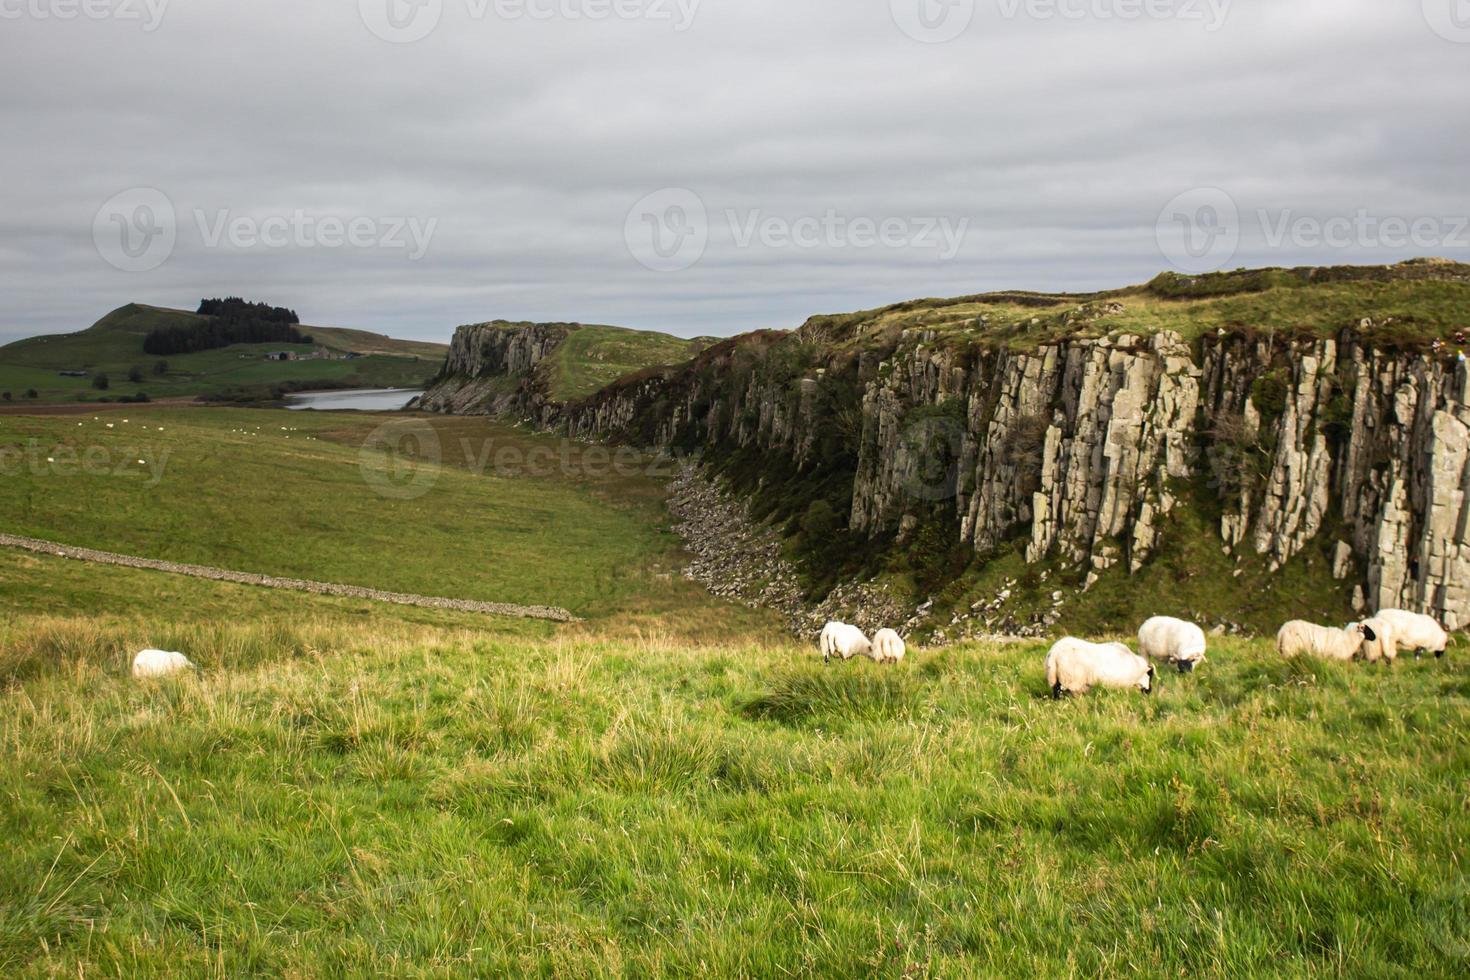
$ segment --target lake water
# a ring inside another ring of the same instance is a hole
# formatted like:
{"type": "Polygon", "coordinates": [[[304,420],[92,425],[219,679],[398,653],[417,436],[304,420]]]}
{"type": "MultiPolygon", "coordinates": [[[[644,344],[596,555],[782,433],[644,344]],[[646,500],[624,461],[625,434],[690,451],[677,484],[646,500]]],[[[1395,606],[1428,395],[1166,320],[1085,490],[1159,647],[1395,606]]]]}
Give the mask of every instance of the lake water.
{"type": "Polygon", "coordinates": [[[414,398],[424,393],[419,389],[362,389],[291,394],[286,396],[286,407],[291,410],[313,409],[318,410],[394,411],[402,409],[414,398]]]}

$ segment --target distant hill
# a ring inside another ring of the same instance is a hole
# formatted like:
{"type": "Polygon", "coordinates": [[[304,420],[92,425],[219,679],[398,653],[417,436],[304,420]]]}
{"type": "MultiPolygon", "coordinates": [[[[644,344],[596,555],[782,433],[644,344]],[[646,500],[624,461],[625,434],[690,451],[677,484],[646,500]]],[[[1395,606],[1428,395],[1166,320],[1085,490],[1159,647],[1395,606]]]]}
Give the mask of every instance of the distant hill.
{"type": "Polygon", "coordinates": [[[106,315],[89,328],[75,333],[28,338],[0,348],[0,393],[9,391],[13,402],[24,402],[27,390],[34,390],[42,402],[114,399],[145,393],[152,399],[204,396],[254,398],[270,397],[274,390],[304,390],[316,388],[417,386],[438,372],[448,350],[447,345],[395,339],[361,330],[303,325],[301,331],[312,338],[313,344],[239,344],[214,350],[164,357],[144,353],[143,338],[160,327],[187,328],[207,321],[195,312],[130,303],[106,315]],[[279,361],[265,359],[267,352],[290,352],[300,359],[279,361]],[[108,389],[100,390],[93,385],[99,374],[108,376],[108,389]],[[129,380],[130,372],[141,380],[129,380]]]}

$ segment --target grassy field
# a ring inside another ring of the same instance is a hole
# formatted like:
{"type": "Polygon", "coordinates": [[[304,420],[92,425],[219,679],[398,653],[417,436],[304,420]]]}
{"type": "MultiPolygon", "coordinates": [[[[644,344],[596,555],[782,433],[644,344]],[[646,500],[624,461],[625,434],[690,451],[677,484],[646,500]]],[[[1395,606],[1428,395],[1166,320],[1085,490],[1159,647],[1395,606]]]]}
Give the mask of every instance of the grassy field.
{"type": "Polygon", "coordinates": [[[568,446],[479,419],[393,419],[392,426],[434,426],[439,462],[389,457],[370,436],[383,417],[158,407],[105,418],[0,418],[0,527],[113,550],[457,596],[568,605],[588,619],[565,627],[281,593],[13,553],[0,560],[0,974],[7,976],[472,975],[619,976],[1462,976],[1470,966],[1470,741],[1470,663],[1457,645],[1448,658],[1387,667],[1281,661],[1263,640],[1221,639],[1195,675],[1161,674],[1155,697],[1110,693],[1054,703],[1045,694],[1041,642],[915,651],[903,666],[821,665],[814,650],[782,638],[770,616],[717,602],[679,577],[657,473],[568,446]],[[129,656],[146,644],[189,652],[201,670],[180,680],[137,684],[126,673],[129,656]],[[72,472],[65,447],[125,464],[119,472],[72,472]],[[418,499],[382,497],[376,488],[414,487],[428,473],[433,485],[418,499]]]}
{"type": "Polygon", "coordinates": [[[1,694],[0,817],[11,845],[0,854],[0,962],[10,975],[428,975],[1115,975],[1458,976],[1470,965],[1470,884],[1464,875],[1470,674],[1463,661],[1401,664],[1396,670],[1279,661],[1260,644],[1227,643],[1194,677],[1165,676],[1155,698],[1111,694],[1055,704],[1044,697],[1039,646],[960,648],[918,655],[897,671],[862,663],[824,669],[807,649],[578,634],[536,641],[485,630],[286,621],[172,625],[168,637],[201,659],[200,676],[139,686],[122,673],[139,631],[82,618],[11,622],[3,637],[7,657],[39,656],[53,666],[1,694]]]}
{"type": "Polygon", "coordinates": [[[656,610],[672,593],[685,602],[697,589],[674,578],[673,538],[663,527],[661,469],[645,457],[625,453],[624,462],[550,437],[529,435],[485,419],[403,418],[385,422],[381,417],[239,409],[146,408],[80,417],[0,417],[0,513],[9,532],[139,556],[458,598],[563,606],[582,616],[603,616],[634,607],[656,610]],[[437,442],[438,465],[427,449],[400,474],[383,447],[403,436],[405,449],[430,432],[437,442]],[[397,473],[406,489],[425,491],[407,499],[382,495],[397,473]]]}
{"type": "Polygon", "coordinates": [[[29,338],[0,348],[0,392],[11,392],[13,404],[24,404],[27,390],[36,390],[40,402],[110,399],[144,393],[155,399],[218,395],[242,388],[267,393],[272,385],[340,387],[395,387],[420,385],[437,371],[448,348],[442,345],[396,340],[361,331],[332,328],[302,327],[315,340],[313,345],[267,344],[243,345],[161,358],[143,353],[142,344],[145,334],[159,326],[199,321],[194,313],[132,304],[113,312],[89,329],[74,334],[29,338]],[[365,356],[350,360],[265,361],[265,352],[283,350],[305,355],[321,348],[337,353],[357,352],[365,356]],[[110,386],[104,391],[92,387],[97,374],[107,374],[110,386]],[[87,371],[87,378],[60,377],[60,371],[87,371]],[[130,382],[128,372],[135,367],[142,372],[141,382],[130,382]],[[167,373],[155,373],[160,361],[167,363],[167,373]]]}
{"type": "Polygon", "coordinates": [[[554,400],[567,401],[588,397],[617,379],[650,367],[681,363],[691,358],[710,343],[708,338],[690,340],[656,332],[638,331],[615,327],[585,325],[571,334],[546,363],[549,393],[554,400]]]}

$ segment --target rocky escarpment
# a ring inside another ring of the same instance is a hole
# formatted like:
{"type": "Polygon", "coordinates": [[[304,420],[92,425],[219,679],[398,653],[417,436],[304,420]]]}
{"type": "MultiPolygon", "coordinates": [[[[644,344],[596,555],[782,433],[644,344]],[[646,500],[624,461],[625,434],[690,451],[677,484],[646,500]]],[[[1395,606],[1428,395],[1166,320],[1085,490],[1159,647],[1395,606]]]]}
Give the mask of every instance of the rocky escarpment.
{"type": "MultiPolygon", "coordinates": [[[[1172,331],[1059,340],[1020,350],[925,326],[855,336],[829,318],[788,334],[757,334],[716,345],[689,364],[630,377],[575,405],[533,405],[543,423],[560,425],[574,436],[713,450],[712,459],[753,458],[758,482],[821,473],[825,489],[841,478],[846,524],[855,535],[908,547],[922,527],[942,526],[981,563],[1006,548],[1020,548],[1028,560],[1074,568],[1085,588],[1103,575],[1139,573],[1176,531],[1179,507],[1210,516],[1219,550],[1278,569],[1309,549],[1330,555],[1333,573],[1360,608],[1402,607],[1431,613],[1453,628],[1470,625],[1470,371],[1448,349],[1405,349],[1373,342],[1374,324],[1366,321],[1331,337],[1277,338],[1241,329],[1211,331],[1191,341],[1172,331]]],[[[545,334],[522,339],[465,337],[463,370],[472,375],[469,351],[485,350],[484,364],[522,363],[545,344],[545,334]]]]}
{"type": "Polygon", "coordinates": [[[556,351],[578,324],[520,324],[497,321],[489,323],[463,327],[456,331],[444,367],[419,400],[418,406],[426,410],[454,414],[506,414],[539,418],[547,404],[544,382],[535,369],[556,351]]]}

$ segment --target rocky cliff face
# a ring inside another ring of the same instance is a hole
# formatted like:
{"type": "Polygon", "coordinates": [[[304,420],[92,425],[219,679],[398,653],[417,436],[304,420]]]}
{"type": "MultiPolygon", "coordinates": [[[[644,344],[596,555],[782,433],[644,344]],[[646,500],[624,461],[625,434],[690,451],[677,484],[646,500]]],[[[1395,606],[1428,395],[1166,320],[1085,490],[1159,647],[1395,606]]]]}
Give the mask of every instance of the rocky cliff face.
{"type": "Polygon", "coordinates": [[[893,535],[901,545],[919,524],[939,513],[980,558],[1022,538],[1027,561],[1057,560],[1083,570],[1088,584],[1112,568],[1138,572],[1167,536],[1176,507],[1205,505],[1218,512],[1218,547],[1280,566],[1314,543],[1331,545],[1335,574],[1361,607],[1404,607],[1434,614],[1452,628],[1470,625],[1470,403],[1470,372],[1454,358],[1374,348],[1350,330],[1333,339],[1269,341],[1242,333],[1216,333],[1190,343],[1174,332],[1058,342],[1023,351],[965,343],[928,329],[911,329],[856,346],[826,329],[755,335],[716,345],[690,365],[627,379],[576,405],[549,405],[519,380],[510,393],[488,393],[512,371],[532,366],[558,341],[547,329],[516,336],[470,328],[456,339],[445,381],[425,396],[425,405],[447,411],[518,411],[582,438],[748,450],[800,472],[834,455],[852,458],[850,528],[868,536],[893,535]]]}
{"type": "Polygon", "coordinates": [[[515,324],[498,322],[462,327],[455,332],[444,368],[422,396],[419,405],[426,410],[454,414],[513,414],[521,416],[539,416],[545,401],[536,368],[565,341],[574,326],[566,324],[515,324]]]}

